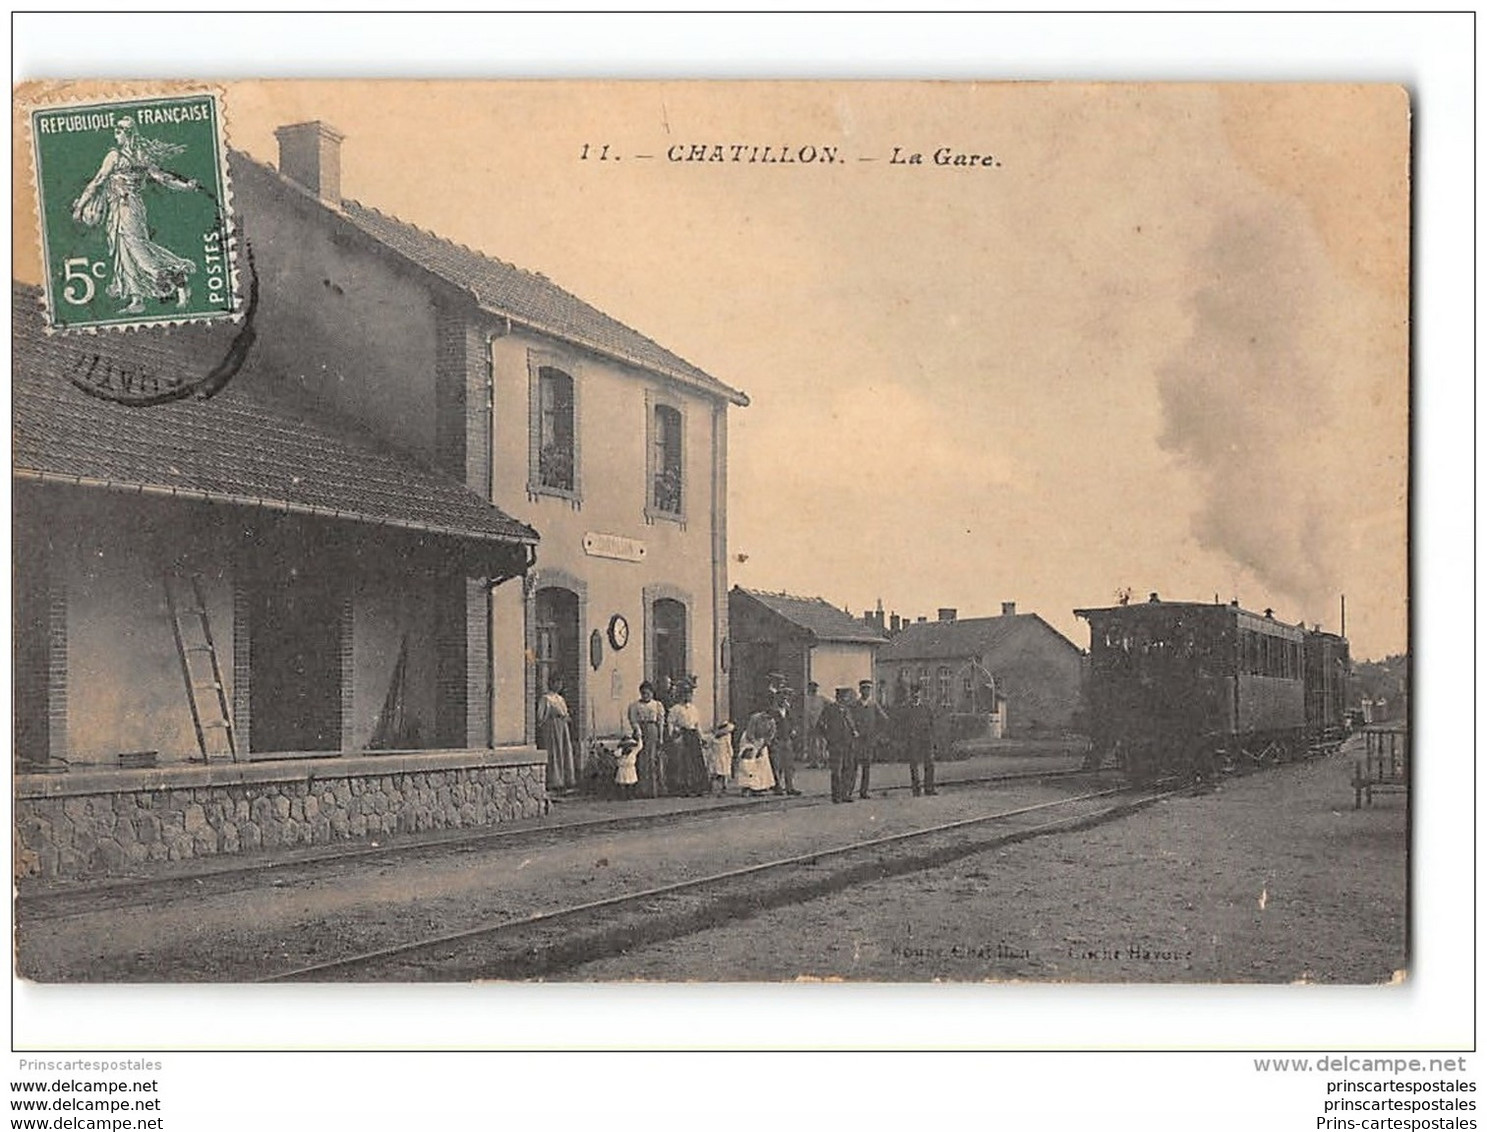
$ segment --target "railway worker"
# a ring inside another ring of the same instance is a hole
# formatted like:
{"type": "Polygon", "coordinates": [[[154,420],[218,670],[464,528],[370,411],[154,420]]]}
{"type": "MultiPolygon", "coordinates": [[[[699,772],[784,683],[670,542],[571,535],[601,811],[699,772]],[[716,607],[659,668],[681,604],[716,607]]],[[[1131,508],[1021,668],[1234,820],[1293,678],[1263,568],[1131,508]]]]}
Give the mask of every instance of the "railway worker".
{"type": "Polygon", "coordinates": [[[654,687],[648,680],[639,685],[639,699],[628,706],[626,717],[633,737],[641,742],[638,764],[642,791],[652,797],[658,797],[664,780],[662,737],[665,719],[665,710],[654,694],[654,687]]]}
{"type": "Polygon", "coordinates": [[[896,712],[894,721],[899,740],[909,764],[912,792],[914,796],[936,795],[934,758],[936,739],[933,712],[923,701],[923,687],[916,683],[911,687],[910,702],[896,712]],[[921,786],[921,769],[923,777],[921,786]]]}
{"type": "Polygon", "coordinates": [[[864,800],[869,799],[871,768],[878,748],[887,741],[890,724],[888,715],[874,697],[874,686],[871,680],[859,681],[857,700],[849,707],[849,714],[858,735],[854,755],[855,767],[847,781],[847,793],[852,793],[854,782],[860,774],[859,797],[864,800]]]}
{"type": "Polygon", "coordinates": [[[820,767],[826,765],[825,744],[816,729],[822,710],[829,701],[819,693],[819,684],[813,681],[807,684],[807,694],[804,700],[804,717],[807,752],[807,766],[820,767]]]}
{"type": "Polygon", "coordinates": [[[848,709],[852,696],[851,688],[837,688],[835,700],[826,704],[818,721],[817,732],[825,739],[831,771],[831,795],[833,803],[852,802],[852,782],[849,777],[854,745],[857,737],[848,709]]]}
{"type": "Polygon", "coordinates": [[[772,765],[778,778],[776,792],[798,797],[802,792],[795,787],[794,776],[798,735],[797,717],[793,709],[791,688],[782,687],[776,691],[770,710],[776,721],[776,741],[770,748],[772,755],[772,765]]]}

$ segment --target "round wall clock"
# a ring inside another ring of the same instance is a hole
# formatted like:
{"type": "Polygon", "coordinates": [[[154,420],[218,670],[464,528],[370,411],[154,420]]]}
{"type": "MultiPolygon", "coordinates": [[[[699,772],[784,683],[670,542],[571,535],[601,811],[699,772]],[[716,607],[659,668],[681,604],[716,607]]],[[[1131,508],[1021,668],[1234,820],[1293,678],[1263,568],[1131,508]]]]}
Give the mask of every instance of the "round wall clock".
{"type": "Polygon", "coordinates": [[[625,648],[629,640],[629,626],[627,621],[622,615],[616,614],[609,620],[608,631],[608,636],[611,646],[617,651],[625,648]]]}

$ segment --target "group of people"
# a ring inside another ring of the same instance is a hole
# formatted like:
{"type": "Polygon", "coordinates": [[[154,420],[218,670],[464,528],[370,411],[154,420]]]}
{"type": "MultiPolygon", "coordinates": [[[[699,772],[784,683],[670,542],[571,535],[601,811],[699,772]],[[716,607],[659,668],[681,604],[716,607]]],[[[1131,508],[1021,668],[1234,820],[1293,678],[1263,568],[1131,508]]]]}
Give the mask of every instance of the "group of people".
{"type": "Polygon", "coordinates": [[[933,714],[916,686],[909,702],[889,714],[875,698],[872,681],[861,681],[856,691],[849,687],[837,688],[833,701],[820,695],[817,683],[808,684],[804,707],[804,728],[799,727],[790,699],[791,693],[780,674],[769,674],[768,706],[750,717],[739,754],[763,750],[768,762],[756,764],[746,756],[739,765],[747,765],[739,782],[748,793],[799,794],[794,784],[797,741],[804,740],[807,750],[830,767],[832,803],[846,803],[870,797],[872,765],[889,748],[902,752],[909,765],[913,795],[936,794],[934,764],[936,740],[933,714]]]}
{"type": "Polygon", "coordinates": [[[936,794],[934,764],[936,742],[933,715],[917,686],[912,690],[910,703],[898,707],[891,715],[874,697],[872,681],[863,680],[855,693],[850,687],[836,688],[833,701],[820,696],[817,684],[808,685],[807,718],[811,735],[819,739],[830,774],[832,803],[851,803],[854,792],[863,800],[869,798],[873,762],[891,747],[901,752],[909,764],[912,794],[936,794]]]}
{"type": "MultiPolygon", "coordinates": [[[[781,674],[771,673],[764,704],[749,716],[735,749],[735,724],[726,721],[705,732],[694,699],[696,680],[691,677],[667,683],[667,703],[657,696],[655,685],[646,680],[624,715],[628,732],[616,753],[614,783],[621,797],[700,796],[726,791],[730,783],[747,796],[800,795],[795,783],[797,744],[803,742],[830,767],[833,804],[870,798],[872,764],[891,746],[901,752],[908,762],[913,795],[935,794],[935,731],[933,714],[916,685],[909,702],[888,713],[874,697],[872,681],[861,681],[857,690],[837,687],[833,701],[821,696],[815,683],[808,684],[803,721],[793,707],[792,692],[781,674]]],[[[554,678],[538,705],[539,742],[548,755],[547,779],[549,794],[560,795],[578,790],[579,770],[562,683],[554,678]]]]}
{"type": "Polygon", "coordinates": [[[717,739],[725,733],[716,730],[705,738],[699,713],[693,701],[697,680],[689,676],[670,685],[672,702],[669,706],[657,698],[655,686],[648,680],[639,685],[639,698],[628,707],[625,718],[630,731],[618,752],[615,782],[623,796],[633,796],[638,790],[643,796],[656,797],[665,794],[684,796],[709,795],[731,772],[731,754],[726,768],[720,765],[716,754],[717,739]]]}

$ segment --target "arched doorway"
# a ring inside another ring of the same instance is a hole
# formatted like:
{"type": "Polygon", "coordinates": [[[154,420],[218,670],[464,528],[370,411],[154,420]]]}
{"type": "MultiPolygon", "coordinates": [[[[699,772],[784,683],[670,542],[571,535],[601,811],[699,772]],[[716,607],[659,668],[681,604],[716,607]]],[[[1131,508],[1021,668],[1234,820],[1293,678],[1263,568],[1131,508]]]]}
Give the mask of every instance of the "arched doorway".
{"type": "Polygon", "coordinates": [[[659,688],[663,686],[667,678],[677,681],[687,675],[687,608],[681,601],[670,598],[661,598],[654,601],[651,610],[653,677],[659,688]]]}
{"type": "Polygon", "coordinates": [[[546,587],[538,590],[535,597],[534,621],[535,625],[534,653],[536,674],[536,698],[540,699],[553,685],[555,679],[561,681],[563,694],[571,713],[575,735],[581,729],[580,708],[580,649],[579,596],[572,591],[561,587],[546,587]]]}

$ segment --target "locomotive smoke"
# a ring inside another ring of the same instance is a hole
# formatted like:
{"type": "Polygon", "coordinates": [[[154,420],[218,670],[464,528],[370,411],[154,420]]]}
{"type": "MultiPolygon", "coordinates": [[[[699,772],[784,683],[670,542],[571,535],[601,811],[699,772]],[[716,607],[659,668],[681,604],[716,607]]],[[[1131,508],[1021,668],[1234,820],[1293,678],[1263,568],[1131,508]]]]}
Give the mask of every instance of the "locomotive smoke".
{"type": "MultiPolygon", "coordinates": [[[[1303,207],[1269,198],[1236,208],[1221,217],[1192,262],[1191,334],[1157,373],[1165,426],[1159,443],[1179,456],[1201,485],[1201,502],[1193,518],[1193,534],[1205,547],[1225,554],[1277,598],[1277,615],[1336,624],[1336,593],[1347,587],[1364,497],[1385,484],[1368,485],[1367,450],[1359,451],[1359,401],[1376,401],[1380,362],[1363,343],[1360,313],[1375,301],[1338,276],[1303,207]]],[[[1394,408],[1393,399],[1364,412],[1394,408]]]]}

